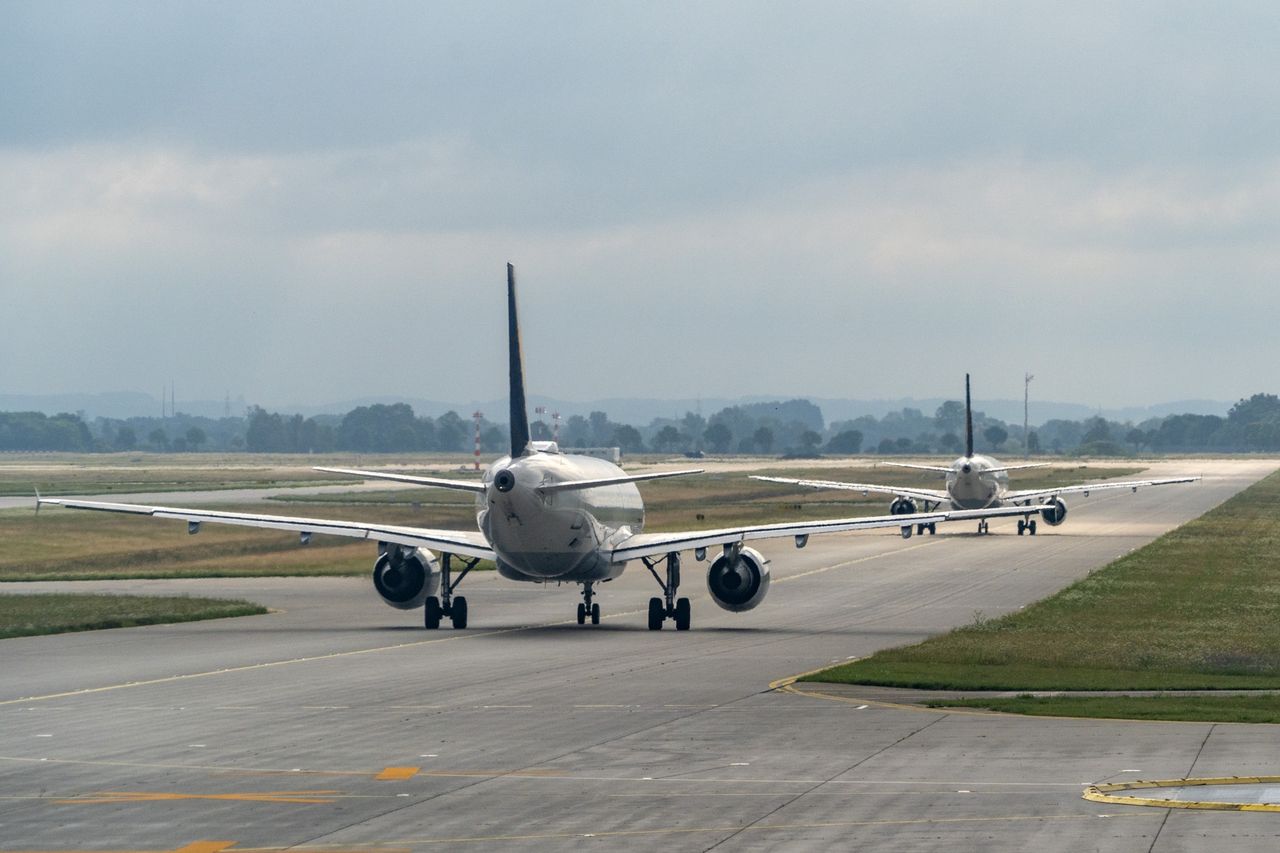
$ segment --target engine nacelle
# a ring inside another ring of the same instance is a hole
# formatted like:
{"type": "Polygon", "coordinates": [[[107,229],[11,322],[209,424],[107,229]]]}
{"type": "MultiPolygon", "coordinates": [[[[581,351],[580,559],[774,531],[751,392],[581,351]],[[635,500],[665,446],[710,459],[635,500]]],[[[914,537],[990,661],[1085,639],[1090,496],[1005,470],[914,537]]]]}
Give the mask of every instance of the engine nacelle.
{"type": "Polygon", "coordinates": [[[1042,504],[1041,514],[1044,521],[1051,526],[1056,526],[1062,524],[1066,517],[1067,513],[1067,507],[1060,497],[1054,497],[1042,504]]]}
{"type": "Polygon", "coordinates": [[[710,566],[707,576],[707,585],[711,596],[717,605],[723,609],[736,612],[751,610],[764,599],[770,584],[769,560],[752,548],[743,547],[736,561],[732,562],[729,554],[721,554],[710,566]]]}
{"type": "Polygon", "coordinates": [[[395,608],[405,610],[421,607],[428,596],[435,595],[438,591],[441,577],[438,562],[432,553],[424,549],[410,549],[391,544],[378,558],[373,569],[373,583],[378,593],[387,604],[395,608]]]}
{"type": "Polygon", "coordinates": [[[912,499],[904,497],[897,497],[891,503],[889,508],[890,514],[894,515],[905,514],[913,514],[917,512],[917,507],[915,503],[912,499]]]}

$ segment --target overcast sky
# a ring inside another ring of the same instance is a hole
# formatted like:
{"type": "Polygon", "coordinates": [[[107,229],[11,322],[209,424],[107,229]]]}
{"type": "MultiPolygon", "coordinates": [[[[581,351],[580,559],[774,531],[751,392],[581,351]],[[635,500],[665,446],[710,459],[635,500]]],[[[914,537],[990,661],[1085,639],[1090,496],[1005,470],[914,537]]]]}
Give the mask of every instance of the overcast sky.
{"type": "Polygon", "coordinates": [[[1107,406],[1275,392],[1280,340],[1280,5],[1261,3],[520,3],[86,3],[8,1],[0,13],[0,393],[145,390],[176,380],[181,397],[287,404],[387,394],[464,401],[505,396],[504,263],[517,264],[529,391],[567,399],[798,394],[851,398],[956,396],[969,370],[987,398],[1020,396],[1024,370],[1041,398],[1107,406]]]}

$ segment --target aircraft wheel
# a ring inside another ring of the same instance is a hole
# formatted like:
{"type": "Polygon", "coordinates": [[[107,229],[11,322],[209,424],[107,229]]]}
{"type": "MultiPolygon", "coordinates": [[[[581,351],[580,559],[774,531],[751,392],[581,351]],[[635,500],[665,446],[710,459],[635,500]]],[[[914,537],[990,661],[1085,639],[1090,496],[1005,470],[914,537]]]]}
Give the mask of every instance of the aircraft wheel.
{"type": "Polygon", "coordinates": [[[467,626],[468,611],[466,598],[462,596],[458,596],[454,598],[451,609],[451,616],[454,629],[465,629],[467,626]]]}
{"type": "Polygon", "coordinates": [[[1036,535],[1037,529],[1037,521],[1033,519],[1028,522],[1028,528],[1029,532],[1032,536],[1036,535]]]}
{"type": "Polygon", "coordinates": [[[587,612],[584,603],[579,602],[577,606],[577,625],[585,625],[587,612]]]}
{"type": "Polygon", "coordinates": [[[594,603],[590,610],[591,623],[594,625],[598,625],[600,621],[600,608],[598,603],[594,603]]]}
{"type": "Polygon", "coordinates": [[[649,630],[661,630],[665,618],[664,607],[662,599],[654,597],[649,600],[648,615],[648,624],[649,630]]]}
{"type": "Polygon", "coordinates": [[[930,535],[936,535],[936,522],[933,522],[928,525],[930,535]]]}
{"type": "Polygon", "coordinates": [[[431,596],[426,599],[424,606],[424,628],[430,630],[434,630],[439,628],[442,615],[439,599],[435,596],[431,596]]]}
{"type": "Polygon", "coordinates": [[[677,600],[675,610],[675,617],[676,629],[679,631],[686,631],[690,628],[691,618],[691,609],[689,599],[682,597],[677,600]]]}
{"type": "Polygon", "coordinates": [[[1027,523],[1024,519],[1019,519],[1017,523],[1017,532],[1019,536],[1023,536],[1027,528],[1027,523]]]}

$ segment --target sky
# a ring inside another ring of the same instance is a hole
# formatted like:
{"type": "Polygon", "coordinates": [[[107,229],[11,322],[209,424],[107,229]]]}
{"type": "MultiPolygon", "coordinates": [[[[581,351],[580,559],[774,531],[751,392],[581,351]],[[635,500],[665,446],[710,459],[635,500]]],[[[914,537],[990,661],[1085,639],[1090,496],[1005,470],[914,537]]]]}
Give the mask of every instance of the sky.
{"type": "Polygon", "coordinates": [[[529,392],[567,399],[771,395],[859,398],[954,397],[969,371],[990,398],[1021,396],[1026,371],[1041,398],[1110,407],[1275,392],[1280,349],[1280,7],[1273,3],[557,2],[6,2],[0,49],[0,393],[158,391],[171,380],[190,399],[233,397],[273,407],[384,395],[464,401],[506,396],[504,264],[516,264],[529,392]]]}

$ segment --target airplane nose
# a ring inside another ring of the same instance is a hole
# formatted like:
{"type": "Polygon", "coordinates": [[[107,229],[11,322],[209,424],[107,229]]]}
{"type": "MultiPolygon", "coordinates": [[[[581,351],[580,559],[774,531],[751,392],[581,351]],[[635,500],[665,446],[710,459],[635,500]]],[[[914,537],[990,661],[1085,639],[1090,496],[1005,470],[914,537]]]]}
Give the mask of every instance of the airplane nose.
{"type": "Polygon", "coordinates": [[[516,480],[515,475],[508,469],[503,469],[496,474],[493,481],[494,485],[499,492],[503,493],[507,493],[514,487],[516,480]]]}

